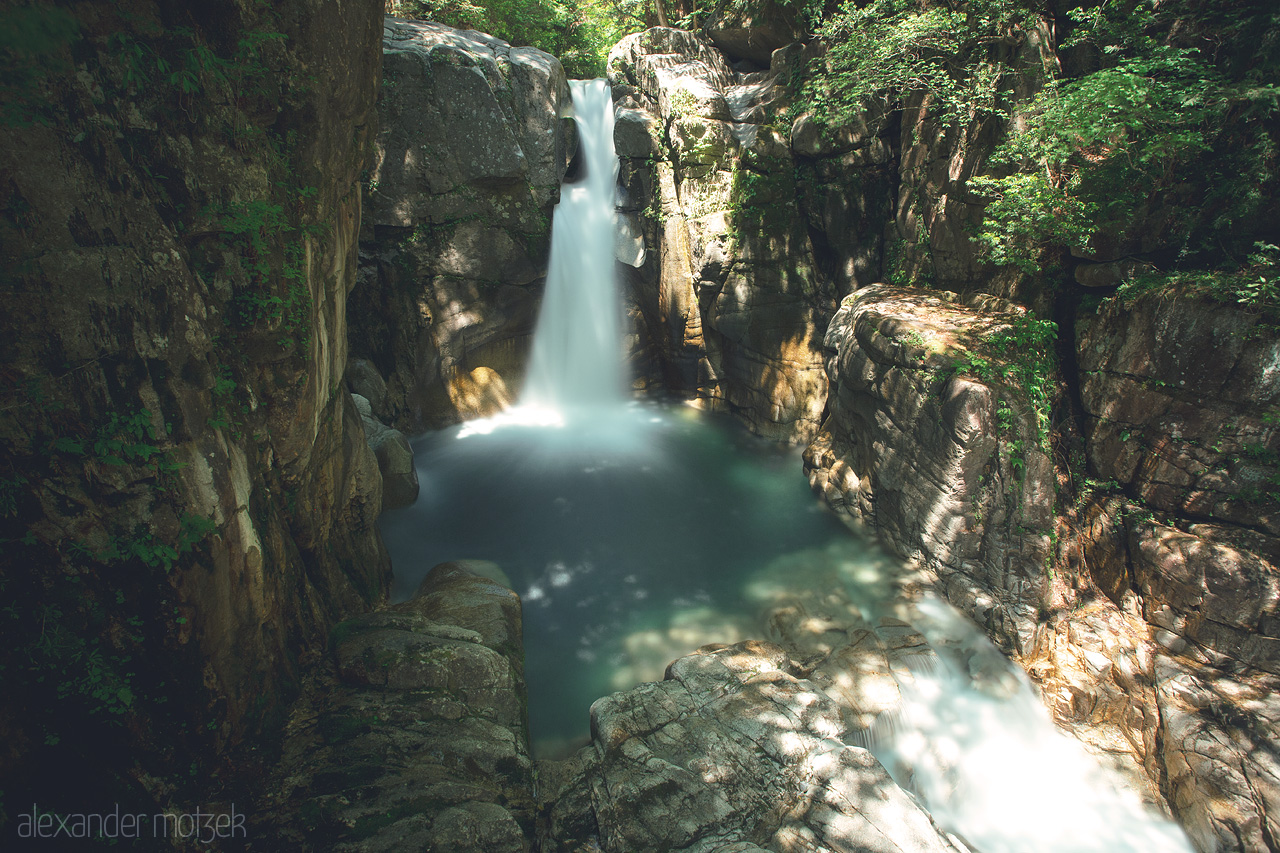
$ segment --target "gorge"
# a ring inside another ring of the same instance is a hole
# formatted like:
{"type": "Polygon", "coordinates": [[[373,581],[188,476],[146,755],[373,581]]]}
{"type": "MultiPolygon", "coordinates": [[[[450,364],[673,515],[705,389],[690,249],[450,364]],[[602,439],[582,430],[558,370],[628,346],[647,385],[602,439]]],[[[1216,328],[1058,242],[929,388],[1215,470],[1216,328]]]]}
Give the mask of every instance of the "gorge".
{"type": "MultiPolygon", "coordinates": [[[[555,57],[471,31],[386,16],[369,2],[177,7],[137,0],[106,11],[50,2],[3,13],[24,44],[3,46],[7,68],[41,67],[5,89],[3,492],[5,681],[2,833],[18,833],[20,811],[88,812],[123,802],[145,813],[252,807],[250,849],[622,850],[1019,849],[1177,849],[1179,833],[1157,817],[1102,818],[1088,841],[1086,809],[1024,768],[959,787],[990,801],[948,807],[938,789],[957,771],[941,737],[921,751],[893,728],[998,701],[1044,709],[1134,794],[1101,799],[1127,816],[1171,814],[1195,850],[1277,850],[1277,578],[1274,522],[1280,349],[1268,288],[1276,198],[1264,173],[1252,218],[1232,220],[1232,240],[1261,247],[1238,278],[1197,276],[1179,266],[1202,222],[1197,173],[1163,186],[1119,224],[1100,216],[1090,239],[991,236],[1011,183],[992,151],[1036,118],[1037,92],[1092,73],[1063,13],[1047,10],[1003,32],[987,52],[1012,108],[951,120],[938,95],[905,90],[838,120],[807,85],[843,59],[782,6],[764,3],[703,20],[697,32],[658,26],[624,37],[607,61],[619,166],[613,246],[624,298],[621,351],[644,396],[679,408],[620,407],[651,431],[598,430],[603,447],[567,432],[574,461],[676,453],[656,480],[725,514],[753,518],[715,555],[670,534],[694,512],[677,508],[625,546],[646,571],[683,553],[702,571],[756,595],[723,634],[704,608],[684,617],[681,649],[664,647],[592,706],[588,744],[556,753],[529,748],[538,665],[537,592],[584,583],[586,561],[531,554],[533,534],[517,530],[504,558],[452,552],[408,569],[394,525],[441,547],[465,524],[501,526],[527,502],[554,513],[563,488],[515,433],[548,427],[499,423],[514,402],[552,397],[530,344],[537,314],[552,311],[552,206],[609,171],[587,162],[570,113],[584,109],[555,57]],[[728,415],[747,428],[728,443],[765,449],[765,472],[726,459],[703,418],[728,415]],[[449,472],[444,445],[524,484],[449,472]],[[823,501],[863,532],[852,538],[804,497],[804,474],[823,501]],[[640,543],[670,538],[673,556],[640,554],[640,543]],[[950,699],[928,711],[929,691],[944,682],[950,699]],[[1009,812],[1037,817],[1020,837],[1009,812]],[[1004,810],[994,836],[981,816],[1004,810]],[[776,555],[759,543],[791,534],[776,555]]],[[[630,513],[627,486],[607,472],[570,504],[592,505],[594,531],[630,513]]],[[[1241,58],[1271,30],[1221,30],[1241,58]]],[[[1066,777],[1074,760],[1058,753],[1032,762],[1066,777]]],[[[1261,138],[1274,133],[1274,113],[1253,112],[1261,138]]],[[[964,769],[999,750],[981,739],[964,769]]]]}

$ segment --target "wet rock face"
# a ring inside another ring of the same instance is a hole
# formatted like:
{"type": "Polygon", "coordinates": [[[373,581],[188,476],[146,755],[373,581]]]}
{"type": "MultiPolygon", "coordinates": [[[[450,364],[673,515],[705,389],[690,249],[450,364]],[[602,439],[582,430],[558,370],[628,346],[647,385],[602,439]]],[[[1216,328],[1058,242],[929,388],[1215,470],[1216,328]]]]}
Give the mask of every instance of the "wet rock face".
{"type": "Polygon", "coordinates": [[[743,76],[731,70],[722,54],[689,32],[657,28],[625,38],[611,53],[608,67],[619,116],[615,131],[625,189],[624,210],[635,217],[644,236],[647,260],[636,269],[624,269],[636,342],[633,355],[643,382],[697,398],[710,408],[734,411],[761,435],[793,441],[803,440],[816,430],[825,392],[819,340],[835,302],[816,267],[804,216],[800,212],[793,159],[787,138],[774,127],[785,90],[774,72],[743,76]]]}
{"type": "Polygon", "coordinates": [[[638,850],[708,851],[802,850],[949,851],[956,849],[913,799],[900,790],[870,752],[841,741],[849,730],[840,706],[815,684],[803,678],[781,646],[751,641],[728,647],[708,647],[672,663],[664,680],[598,700],[592,707],[592,744],[552,773],[544,851],[602,849],[611,853],[638,850]]]}
{"type": "Polygon", "coordinates": [[[339,624],[331,636],[333,669],[324,671],[295,711],[284,753],[269,786],[269,812],[262,817],[260,834],[289,849],[384,851],[415,849],[452,853],[466,851],[528,851],[533,833],[533,775],[528,750],[519,598],[508,588],[452,562],[433,568],[412,600],[339,624]]]}
{"type": "MultiPolygon", "coordinates": [[[[1048,584],[1042,570],[1048,555],[1053,503],[1052,465],[1037,443],[1036,428],[1021,388],[961,372],[959,365],[971,355],[989,357],[981,338],[1009,325],[1023,310],[993,297],[980,296],[963,302],[952,294],[875,285],[846,298],[826,333],[827,371],[831,384],[827,421],[804,455],[810,482],[834,508],[866,523],[896,552],[934,573],[949,597],[1010,648],[1026,649],[1034,634],[1038,611],[1048,599],[1048,584]]],[[[999,362],[991,377],[1005,375],[999,362]]]]}
{"type": "Polygon", "coordinates": [[[495,412],[515,398],[545,275],[551,211],[576,143],[566,79],[557,59],[533,48],[516,48],[481,33],[456,31],[440,25],[388,18],[383,32],[384,78],[379,110],[380,127],[366,181],[365,222],[361,239],[361,288],[351,297],[352,345],[356,355],[366,358],[387,388],[380,414],[396,427],[413,432],[495,412]]]}
{"type": "MultiPolygon", "coordinates": [[[[163,798],[162,775],[235,744],[274,717],[297,677],[297,659],[322,646],[331,624],[385,596],[390,568],[375,527],[382,486],[354,408],[340,385],[346,362],[346,298],[353,285],[360,207],[357,182],[375,118],[381,4],[370,0],[252,5],[217,1],[182,7],[132,0],[64,12],[77,20],[33,60],[44,71],[24,94],[40,118],[0,127],[0,239],[6,259],[4,310],[0,314],[0,456],[4,456],[4,595],[61,632],[66,644],[46,660],[24,641],[6,642],[6,685],[0,713],[8,744],[0,774],[35,744],[60,743],[77,770],[52,770],[69,780],[118,772],[163,798]],[[175,69],[200,50],[213,51],[194,94],[181,92],[153,63],[163,57],[175,69]],[[18,674],[37,665],[66,674],[67,696],[48,694],[52,680],[25,684],[18,674]],[[102,773],[84,774],[79,749],[102,756],[102,773]],[[258,45],[253,56],[233,54],[244,42],[258,45]],[[97,695],[84,685],[110,684],[97,695]]],[[[0,628],[5,638],[34,637],[20,615],[0,628]]],[[[60,769],[63,757],[45,751],[38,765],[60,769]]]]}

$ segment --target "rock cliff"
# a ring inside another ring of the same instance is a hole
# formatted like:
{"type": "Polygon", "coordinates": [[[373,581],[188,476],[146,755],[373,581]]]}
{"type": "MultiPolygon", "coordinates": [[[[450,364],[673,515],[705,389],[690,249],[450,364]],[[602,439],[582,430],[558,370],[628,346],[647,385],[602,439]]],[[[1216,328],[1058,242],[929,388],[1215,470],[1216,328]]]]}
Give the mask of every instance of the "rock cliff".
{"type": "Polygon", "coordinates": [[[383,34],[384,86],[379,106],[380,129],[365,183],[367,210],[361,237],[361,285],[352,296],[352,346],[366,380],[386,387],[369,398],[375,414],[410,433],[500,411],[514,400],[523,372],[546,272],[551,212],[577,143],[567,83],[558,59],[536,49],[512,46],[484,34],[388,17],[383,34]]]}
{"type": "Polygon", "coordinates": [[[872,285],[847,298],[826,332],[827,372],[832,384],[826,421],[804,456],[811,484],[833,506],[867,523],[893,550],[925,569],[957,604],[1015,651],[1025,651],[1033,640],[1041,614],[1048,601],[1054,495],[1053,466],[1041,441],[1035,411],[996,351],[1000,340],[1025,318],[1024,309],[982,293],[964,300],[951,293],[872,285]]]}
{"type": "Polygon", "coordinates": [[[0,336],[0,542],[3,549],[3,677],[1,789],[27,792],[45,808],[122,802],[182,807],[236,745],[282,715],[303,661],[321,647],[334,622],[385,597],[390,567],[374,525],[381,502],[381,478],[343,381],[347,350],[346,300],[354,284],[361,206],[358,179],[376,118],[381,4],[372,0],[259,5],[217,1],[189,6],[132,0],[108,5],[6,7],[3,27],[30,37],[4,49],[6,108],[0,128],[0,240],[5,258],[0,336]]]}
{"type": "Polygon", "coordinates": [[[657,28],[625,38],[610,54],[609,73],[618,110],[615,134],[626,193],[623,205],[649,248],[642,266],[628,271],[631,312],[638,339],[636,361],[648,384],[689,395],[711,408],[735,411],[759,434],[791,441],[805,439],[816,430],[826,392],[820,349],[821,334],[835,307],[834,291],[818,273],[805,219],[798,206],[794,166],[787,137],[775,127],[784,104],[777,71],[739,76],[715,49],[686,31],[657,28]]]}

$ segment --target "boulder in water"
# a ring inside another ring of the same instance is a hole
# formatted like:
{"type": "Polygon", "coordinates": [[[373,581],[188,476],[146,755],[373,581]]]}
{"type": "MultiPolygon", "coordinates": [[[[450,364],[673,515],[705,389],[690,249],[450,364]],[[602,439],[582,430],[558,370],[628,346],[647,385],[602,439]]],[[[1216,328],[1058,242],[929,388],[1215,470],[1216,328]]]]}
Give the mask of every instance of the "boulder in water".
{"type": "Polygon", "coordinates": [[[366,438],[377,459],[383,482],[383,509],[391,509],[411,505],[417,498],[420,486],[417,477],[413,450],[406,437],[398,430],[392,429],[373,417],[370,402],[360,394],[351,394],[364,424],[366,438]]]}

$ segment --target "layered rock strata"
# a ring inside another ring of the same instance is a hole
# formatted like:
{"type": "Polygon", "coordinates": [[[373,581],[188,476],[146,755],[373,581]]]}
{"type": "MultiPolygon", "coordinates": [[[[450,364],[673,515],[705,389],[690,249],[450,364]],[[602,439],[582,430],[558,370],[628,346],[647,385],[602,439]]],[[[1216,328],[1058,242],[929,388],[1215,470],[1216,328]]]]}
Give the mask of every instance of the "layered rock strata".
{"type": "Polygon", "coordinates": [[[383,486],[355,409],[341,385],[347,354],[346,301],[354,284],[362,160],[376,120],[381,4],[372,0],[254,5],[217,0],[188,7],[128,0],[106,6],[25,5],[1,12],[4,27],[48,35],[25,44],[19,69],[5,52],[6,108],[0,127],[0,240],[6,258],[0,319],[0,521],[5,609],[0,789],[91,812],[123,796],[146,806],[186,808],[218,759],[280,714],[306,656],[321,647],[333,623],[384,598],[389,565],[375,526],[383,486]]]}
{"type": "MultiPolygon", "coordinates": [[[[1093,478],[1081,498],[1080,560],[1099,590],[1142,622],[1142,653],[1119,658],[1111,669],[1142,661],[1150,679],[1146,692],[1148,761],[1159,767],[1171,804],[1200,849],[1280,849],[1280,578],[1280,373],[1280,344],[1274,330],[1256,312],[1215,302],[1172,285],[1109,301],[1082,329],[1079,341],[1080,394],[1086,415],[1086,453],[1093,478]]],[[[1103,693],[1121,678],[1105,670],[1098,674],[1103,693]]],[[[1089,694],[1070,703],[1079,714],[1089,694]]]]}
{"type": "Polygon", "coordinates": [[[913,580],[939,589],[1003,643],[1037,680],[1055,717],[1098,751],[1144,775],[1149,798],[1165,799],[1200,850],[1273,849],[1280,777],[1276,756],[1275,641],[1277,581],[1270,481],[1276,470],[1274,335],[1256,334],[1257,315],[1168,289],[1109,304],[1081,335],[1078,356],[1087,427],[1083,451],[1095,476],[1056,481],[1052,463],[1027,452],[1036,434],[1035,419],[1003,377],[1011,364],[976,341],[1004,321],[994,304],[966,304],[936,292],[874,287],[849,297],[828,332],[831,417],[805,455],[812,483],[833,506],[862,520],[896,551],[925,569],[913,580]],[[1076,496],[1072,504],[1055,499],[1055,488],[1076,496]],[[1014,442],[1021,442],[1022,460],[1013,465],[1014,442]]]}
{"type": "Polygon", "coordinates": [[[1024,316],[1024,309],[985,294],[962,298],[950,293],[877,285],[847,297],[826,332],[827,370],[831,383],[827,420],[804,454],[811,485],[836,509],[862,521],[896,552],[914,563],[957,604],[1012,650],[1022,653],[1030,648],[1050,592],[1045,566],[1050,557],[1054,491],[1053,466],[1043,447],[1023,389],[1001,378],[1006,372],[1000,364],[983,380],[977,365],[996,359],[985,340],[1024,316]]]}
{"type": "Polygon", "coordinates": [[[259,834],[275,849],[354,851],[427,850],[442,853],[517,853],[530,850],[533,833],[533,774],[528,749],[519,597],[512,591],[457,564],[443,564],[430,571],[412,600],[339,624],[331,636],[332,658],[294,711],[282,759],[270,785],[269,810],[260,820],[259,834]]]}

